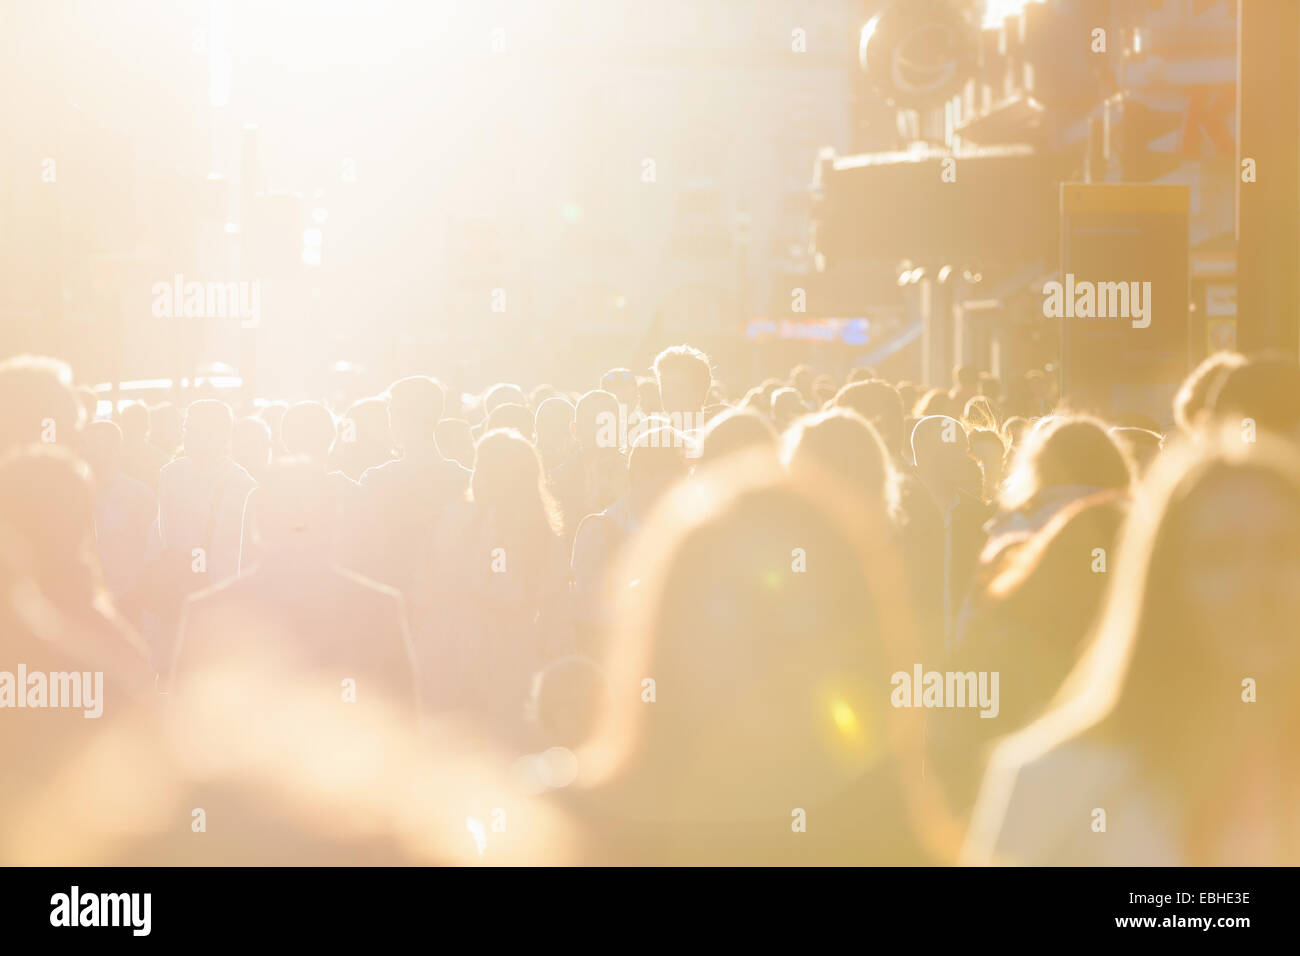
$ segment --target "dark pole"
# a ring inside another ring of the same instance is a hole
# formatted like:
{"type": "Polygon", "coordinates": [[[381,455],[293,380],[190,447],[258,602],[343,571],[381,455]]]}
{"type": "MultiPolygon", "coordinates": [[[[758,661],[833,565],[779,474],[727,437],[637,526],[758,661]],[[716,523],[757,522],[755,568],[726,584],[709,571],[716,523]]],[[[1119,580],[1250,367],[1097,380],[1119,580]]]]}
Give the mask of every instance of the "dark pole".
{"type": "Polygon", "coordinates": [[[1238,151],[1237,176],[1238,346],[1244,352],[1272,347],[1300,357],[1300,4],[1295,0],[1240,0],[1238,7],[1238,151]],[[1254,183],[1242,167],[1252,159],[1254,183]]]}

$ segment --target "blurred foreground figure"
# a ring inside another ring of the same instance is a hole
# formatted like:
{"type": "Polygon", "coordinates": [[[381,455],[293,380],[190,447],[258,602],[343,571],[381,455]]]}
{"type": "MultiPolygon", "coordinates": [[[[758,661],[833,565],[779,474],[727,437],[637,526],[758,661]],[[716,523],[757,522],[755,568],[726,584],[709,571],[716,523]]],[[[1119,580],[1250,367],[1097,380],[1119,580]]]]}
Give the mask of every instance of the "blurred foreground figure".
{"type": "Polygon", "coordinates": [[[229,456],[233,430],[233,413],[225,403],[213,400],[197,400],[188,406],[184,421],[183,454],[165,465],[159,475],[157,529],[160,554],[141,572],[141,602],[150,615],[144,627],[156,670],[164,672],[172,656],[181,605],[190,593],[237,575],[245,498],[255,485],[252,476],[229,456]]]}
{"type": "Polygon", "coordinates": [[[363,709],[378,699],[414,723],[417,710],[417,681],[399,593],[331,565],[331,549],[337,506],[335,483],[316,460],[304,458],[277,463],[259,491],[257,527],[261,538],[261,562],[249,573],[192,597],[183,612],[173,678],[223,658],[234,640],[254,639],[260,672],[289,678],[308,674],[321,679],[327,693],[363,709]]]}
{"type": "Polygon", "coordinates": [[[125,474],[122,469],[123,437],[118,425],[108,421],[94,421],[84,431],[82,452],[93,473],[95,493],[95,534],[96,550],[106,587],[117,607],[138,629],[140,620],[138,593],[139,580],[151,546],[157,544],[151,540],[156,510],[155,496],[150,488],[125,474]]]}
{"type": "Polygon", "coordinates": [[[1295,865],[1300,862],[1300,830],[1296,826],[1300,792],[1300,650],[1294,624],[1300,617],[1300,459],[1294,450],[1261,434],[1257,443],[1243,442],[1231,423],[1220,437],[1205,436],[1197,447],[1165,451],[1133,507],[1098,629],[1085,655],[1044,717],[999,745],[989,766],[971,823],[965,854],[966,861],[1066,865],[1295,865]]]}
{"type": "Polygon", "coordinates": [[[598,733],[576,752],[576,782],[561,795],[589,825],[588,857],[594,862],[624,864],[910,864],[928,859],[910,818],[921,783],[914,730],[904,711],[890,710],[890,673],[916,660],[891,533],[877,509],[862,508],[835,478],[813,479],[811,465],[793,482],[770,468],[770,455],[745,463],[739,455],[670,490],[648,520],[617,580],[626,582],[616,616],[624,630],[606,662],[611,705],[598,733]]]}
{"type": "Polygon", "coordinates": [[[75,448],[78,434],[84,422],[84,414],[74,387],[71,369],[66,363],[52,358],[24,355],[6,359],[0,363],[0,453],[31,443],[59,444],[75,448]]]}
{"type": "MultiPolygon", "coordinates": [[[[39,657],[49,654],[105,674],[105,679],[133,692],[152,692],[154,683],[144,644],[112,604],[102,582],[95,552],[95,494],[88,468],[65,449],[54,446],[33,446],[0,459],[0,528],[4,529],[8,560],[23,573],[18,585],[20,605],[39,617],[43,644],[39,644],[39,657]]],[[[0,668],[12,673],[18,664],[26,663],[31,670],[40,670],[33,661],[15,657],[0,668]]],[[[7,720],[13,711],[2,711],[7,720]]]]}
{"type": "Polygon", "coordinates": [[[364,532],[353,567],[374,580],[398,589],[405,596],[413,624],[418,626],[427,607],[427,582],[419,577],[442,511],[467,491],[470,472],[441,454],[434,435],[444,409],[444,390],[440,383],[428,377],[412,376],[390,385],[388,413],[392,438],[401,451],[401,457],[367,469],[360,478],[359,511],[353,526],[364,532]]]}

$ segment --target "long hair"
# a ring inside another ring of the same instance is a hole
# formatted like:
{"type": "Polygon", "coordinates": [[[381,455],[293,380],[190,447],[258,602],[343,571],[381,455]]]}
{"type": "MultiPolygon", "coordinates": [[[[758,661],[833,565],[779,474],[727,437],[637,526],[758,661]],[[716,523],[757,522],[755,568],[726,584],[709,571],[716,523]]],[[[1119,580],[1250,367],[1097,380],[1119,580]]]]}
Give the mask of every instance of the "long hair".
{"type": "Polygon", "coordinates": [[[476,446],[474,467],[470,485],[470,500],[491,512],[507,529],[523,531],[530,534],[560,533],[562,526],[556,505],[545,484],[541,461],[534,447],[515,429],[496,429],[485,433],[476,446]]]}
{"type": "MultiPolygon", "coordinates": [[[[678,841],[712,818],[726,828],[749,827],[725,847],[681,846],[666,851],[717,863],[717,853],[754,854],[783,851],[766,840],[774,817],[789,820],[793,807],[820,807],[823,821],[834,818],[843,845],[820,844],[808,857],[819,862],[858,859],[864,843],[902,841],[905,830],[925,839],[924,815],[935,807],[908,789],[921,784],[919,724],[915,712],[890,708],[890,676],[919,659],[893,536],[882,509],[863,506],[861,493],[811,462],[796,475],[782,475],[762,453],[752,460],[739,453],[678,485],[660,501],[614,579],[634,582],[616,595],[617,615],[626,630],[606,662],[614,694],[598,735],[579,755],[584,785],[600,787],[629,820],[665,824],[678,841]],[[878,815],[862,800],[866,780],[868,804],[879,799],[878,815]]],[[[880,863],[899,847],[867,852],[880,863]]]]}
{"type": "Polygon", "coordinates": [[[1012,466],[1004,481],[999,502],[1006,511],[1015,511],[1028,505],[1043,491],[1058,486],[1085,485],[1103,489],[1126,489],[1131,481],[1132,467],[1123,449],[1108,432],[1104,424],[1089,416],[1070,414],[1040,420],[1016,452],[1012,466]]]}
{"type": "MultiPolygon", "coordinates": [[[[987,851],[1009,802],[1016,770],[1085,733],[1093,740],[1131,750],[1148,781],[1186,802],[1227,781],[1212,770],[1235,745],[1232,730],[1243,718],[1282,733],[1292,752],[1300,733],[1296,650],[1290,633],[1257,634],[1248,626],[1215,651],[1196,641],[1197,624],[1186,602],[1189,592],[1204,583],[1189,578],[1192,559],[1233,565],[1243,558],[1232,546],[1243,538],[1233,529],[1214,554],[1193,554],[1192,520],[1225,481],[1247,481],[1261,494],[1269,490],[1286,502],[1292,524],[1282,528],[1282,552],[1268,557],[1277,570],[1300,576],[1300,455],[1288,445],[1261,436],[1257,444],[1222,435],[1166,451],[1139,492],[1118,549],[1118,574],[1112,574],[1105,604],[1082,657],[1043,716],[999,745],[991,761],[971,830],[967,853],[987,851]],[[1263,646],[1279,661],[1259,674],[1233,664],[1250,660],[1250,650],[1263,646]],[[1246,677],[1271,685],[1268,695],[1241,712],[1246,677]]],[[[1299,769],[1294,764],[1284,769],[1294,776],[1299,769]]],[[[1237,488],[1235,501],[1248,494],[1237,488]]]]}

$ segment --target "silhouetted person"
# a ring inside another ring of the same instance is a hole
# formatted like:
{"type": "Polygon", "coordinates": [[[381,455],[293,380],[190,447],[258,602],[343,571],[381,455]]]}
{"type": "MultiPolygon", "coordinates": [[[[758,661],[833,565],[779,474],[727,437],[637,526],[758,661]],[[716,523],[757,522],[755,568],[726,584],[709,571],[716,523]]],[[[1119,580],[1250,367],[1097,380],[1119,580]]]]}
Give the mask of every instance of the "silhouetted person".
{"type": "Polygon", "coordinates": [[[969,453],[968,439],[960,422],[947,416],[928,416],[918,421],[911,434],[916,473],[925,494],[913,496],[904,533],[905,553],[923,638],[929,642],[942,642],[943,651],[950,650],[956,614],[964,598],[986,537],[982,528],[991,510],[981,501],[982,476],[978,465],[969,453]]]}
{"type": "Polygon", "coordinates": [[[161,469],[171,457],[149,441],[150,411],[148,406],[141,402],[132,402],[125,405],[120,412],[119,423],[123,437],[121,464],[123,473],[156,492],[161,469]]]}
{"type": "Polygon", "coordinates": [[[273,457],[283,454],[283,448],[281,442],[281,423],[284,415],[288,408],[288,403],[284,401],[272,401],[263,406],[258,413],[258,417],[262,418],[270,428],[272,439],[272,453],[273,457]]]}
{"type": "Polygon", "coordinates": [[[1202,361],[1184,380],[1174,398],[1174,418],[1181,432],[1186,435],[1192,435],[1201,424],[1202,416],[1226,374],[1246,361],[1244,356],[1235,352],[1220,351],[1212,354],[1202,361]]]}
{"type": "MultiPolygon", "coordinates": [[[[0,535],[8,544],[7,560],[31,583],[31,593],[17,592],[5,600],[17,600],[19,612],[46,647],[30,658],[9,658],[6,671],[23,662],[34,671],[45,656],[75,663],[78,670],[104,671],[106,683],[132,695],[147,695],[153,691],[153,672],[144,643],[115,609],[102,583],[95,554],[95,494],[89,469],[66,449],[53,444],[30,445],[0,458],[0,535]]],[[[126,702],[120,699],[100,701],[106,713],[126,702]]],[[[0,634],[0,641],[8,647],[15,634],[0,634]]],[[[11,710],[4,711],[6,721],[13,719],[11,710]]]]}
{"type": "Polygon", "coordinates": [[[1300,860],[1300,839],[1294,824],[1295,793],[1300,786],[1300,659],[1293,633],[1300,610],[1300,462],[1293,447],[1266,433],[1243,443],[1238,427],[1207,435],[1194,446],[1164,453],[1144,484],[1142,506],[1134,508],[1120,542],[1104,609],[1081,659],[1042,718],[1002,741],[992,756],[967,835],[966,861],[1056,865],[1296,865],[1300,860]],[[1096,826],[1098,807],[1106,811],[1104,832],[1096,826]]]}
{"type": "Polygon", "coordinates": [[[567,567],[558,516],[545,488],[537,450],[514,431],[488,432],[478,443],[469,499],[449,507],[437,530],[429,576],[433,586],[433,606],[439,610],[416,631],[416,645],[426,677],[427,703],[433,712],[463,712],[490,733],[508,741],[519,741],[524,730],[524,704],[536,670],[573,650],[567,567]]]}
{"type": "Polygon", "coordinates": [[[443,418],[435,428],[435,438],[440,452],[448,459],[454,461],[468,470],[472,470],[474,455],[474,437],[469,423],[461,419],[451,418],[443,418]]]}
{"type": "Polygon", "coordinates": [[[779,388],[773,392],[771,399],[771,417],[778,431],[783,431],[791,425],[795,420],[808,411],[807,407],[798,390],[794,388],[779,388]]]}
{"type": "Polygon", "coordinates": [[[187,594],[238,574],[244,500],[255,484],[253,478],[229,456],[234,417],[228,405],[214,400],[198,400],[188,406],[184,421],[183,454],[169,462],[160,472],[158,495],[157,531],[160,553],[142,575],[141,600],[152,616],[145,621],[145,633],[159,671],[170,660],[180,608],[187,594]]]}
{"type": "Polygon", "coordinates": [[[573,436],[578,453],[557,466],[550,475],[550,487],[558,505],[565,525],[573,531],[586,515],[602,511],[627,491],[627,464],[621,444],[631,436],[619,434],[620,408],[617,398],[608,392],[593,389],[581,397],[576,405],[573,424],[573,436]]]}
{"type": "Polygon", "coordinates": [[[150,548],[156,513],[155,495],[150,488],[125,474],[121,468],[123,439],[119,427],[112,421],[94,421],[84,430],[82,442],[82,455],[92,470],[95,494],[95,545],[105,586],[117,606],[137,629],[141,623],[138,587],[150,548]]]}
{"type": "Polygon", "coordinates": [[[576,410],[573,403],[562,397],[552,397],[538,405],[534,425],[537,449],[542,458],[549,484],[556,469],[577,454],[577,446],[573,431],[576,410]]]}
{"type": "Polygon", "coordinates": [[[158,525],[161,544],[164,549],[181,552],[188,564],[199,559],[192,549],[203,549],[202,562],[212,583],[237,575],[244,499],[256,484],[250,474],[229,456],[234,418],[228,405],[214,400],[200,400],[191,404],[186,411],[183,443],[184,455],[166,464],[160,475],[158,525]]]}
{"type": "Polygon", "coordinates": [[[414,725],[418,712],[418,682],[400,594],[332,565],[330,558],[336,495],[335,484],[318,461],[296,458],[277,462],[260,488],[257,526],[263,555],[257,567],[247,574],[192,596],[184,608],[173,669],[173,684],[228,657],[232,645],[256,655],[249,663],[274,687],[278,680],[306,680],[316,687],[323,701],[336,700],[340,706],[397,711],[414,725]]]}
{"type": "Polygon", "coordinates": [[[771,453],[772,461],[776,462],[777,436],[769,418],[747,408],[727,410],[711,420],[706,427],[700,439],[699,464],[716,462],[733,453],[758,449],[771,453]]]}
{"type": "Polygon", "coordinates": [[[534,414],[524,405],[509,403],[497,405],[488,417],[484,427],[488,431],[505,428],[517,431],[530,442],[534,442],[534,414]]]}
{"type": "Polygon", "coordinates": [[[666,426],[643,433],[631,451],[628,461],[629,491],[601,512],[589,515],[583,519],[574,537],[572,552],[572,572],[575,625],[582,651],[594,657],[601,658],[604,642],[611,637],[611,599],[628,583],[610,579],[622,550],[647,519],[655,503],[665,491],[688,474],[689,464],[685,456],[685,436],[666,426]]]}
{"type": "Polygon", "coordinates": [[[383,464],[395,457],[389,426],[387,402],[382,398],[372,397],[355,401],[344,414],[339,424],[338,439],[331,454],[331,466],[354,480],[358,480],[367,468],[383,464]]]}
{"type": "Polygon", "coordinates": [[[272,459],[272,440],[270,426],[262,419],[251,416],[244,416],[235,421],[232,434],[231,451],[231,458],[247,471],[254,480],[260,482],[265,475],[272,459]]]}
{"type": "Polygon", "coordinates": [[[452,502],[462,498],[469,484],[470,472],[442,455],[435,440],[435,429],[443,414],[444,392],[440,382],[420,375],[396,381],[388,390],[390,431],[402,457],[367,470],[361,477],[360,515],[356,526],[366,534],[359,546],[356,569],[370,578],[398,589],[405,597],[413,628],[418,627],[428,608],[427,590],[431,583],[416,576],[432,539],[441,513],[452,502]]]}
{"type": "Polygon", "coordinates": [[[172,402],[163,402],[150,407],[149,430],[149,441],[164,454],[164,463],[169,461],[179,453],[183,437],[184,415],[172,402]]]}
{"type": "MultiPolygon", "coordinates": [[[[654,368],[662,411],[670,414],[695,415],[702,412],[712,380],[712,373],[708,358],[704,353],[687,345],[680,345],[663,350],[655,359],[654,368]]],[[[690,425],[684,425],[683,430],[689,430],[690,425]]]]}
{"type": "Polygon", "coordinates": [[[814,480],[818,472],[827,472],[839,478],[859,495],[863,505],[877,509],[884,515],[892,516],[897,508],[897,480],[886,447],[872,425],[850,409],[837,408],[799,419],[785,436],[783,459],[790,474],[808,473],[808,481],[814,480]]]}
{"type": "Polygon", "coordinates": [[[920,777],[885,744],[910,715],[890,707],[888,689],[894,654],[915,659],[890,535],[867,510],[854,507],[852,494],[828,480],[810,487],[775,472],[759,472],[736,457],[669,491],[659,519],[638,537],[622,576],[635,576],[638,585],[622,589],[616,614],[623,631],[605,666],[612,691],[610,708],[594,743],[575,752],[587,786],[555,795],[583,822],[590,862],[661,864],[837,863],[916,864],[928,859],[908,815],[909,782],[920,777]],[[804,549],[809,564],[801,570],[794,550],[804,549]]]}
{"type": "Polygon", "coordinates": [[[1300,442],[1300,366],[1293,357],[1276,353],[1248,356],[1244,363],[1224,369],[1208,399],[1206,407],[1217,423],[1232,424],[1245,436],[1265,429],[1295,442],[1300,442]]]}
{"type": "Polygon", "coordinates": [[[625,408],[628,414],[637,409],[639,402],[639,395],[636,377],[630,369],[624,368],[615,368],[604,373],[601,378],[599,388],[614,395],[625,408]]]}
{"type": "MultiPolygon", "coordinates": [[[[359,484],[341,472],[330,467],[331,451],[336,439],[336,426],[332,414],[319,402],[307,401],[291,405],[281,421],[281,441],[287,454],[313,464],[324,476],[330,495],[330,508],[320,519],[325,522],[331,560],[339,567],[352,568],[362,531],[355,524],[363,518],[359,484]]],[[[257,564],[260,548],[256,531],[261,495],[255,488],[246,498],[241,539],[240,574],[245,573],[257,564]]]]}
{"type": "Polygon", "coordinates": [[[74,385],[71,371],[67,364],[55,359],[31,356],[19,356],[0,362],[0,453],[31,443],[59,444],[74,447],[84,418],[74,385]]]}

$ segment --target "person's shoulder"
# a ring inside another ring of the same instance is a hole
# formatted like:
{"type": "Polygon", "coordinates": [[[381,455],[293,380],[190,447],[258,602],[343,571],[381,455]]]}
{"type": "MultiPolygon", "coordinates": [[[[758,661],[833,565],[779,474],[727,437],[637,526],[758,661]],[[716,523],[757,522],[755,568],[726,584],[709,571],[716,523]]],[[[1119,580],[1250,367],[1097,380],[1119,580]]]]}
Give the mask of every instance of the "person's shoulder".
{"type": "Polygon", "coordinates": [[[455,460],[443,457],[432,464],[432,473],[436,476],[435,481],[440,485],[454,491],[462,490],[468,487],[473,473],[455,460]]]}
{"type": "Polygon", "coordinates": [[[340,470],[334,469],[327,472],[327,479],[331,484],[339,489],[344,491],[356,489],[359,485],[358,481],[352,478],[340,470]]]}
{"type": "Polygon", "coordinates": [[[381,484],[394,478],[400,470],[402,459],[394,458],[380,464],[371,466],[365,469],[358,480],[358,484],[363,487],[381,484]]]}
{"type": "Polygon", "coordinates": [[[234,486],[250,489],[257,485],[256,479],[241,465],[232,458],[226,457],[222,462],[222,474],[224,479],[234,486]]]}
{"type": "Polygon", "coordinates": [[[579,520],[575,535],[601,535],[616,531],[622,523],[619,504],[626,499],[620,498],[608,507],[601,511],[588,514],[579,520]]]}
{"type": "Polygon", "coordinates": [[[335,593],[351,604],[370,609],[367,613],[377,621],[383,621],[386,617],[389,622],[401,619],[404,615],[405,602],[401,592],[397,589],[345,568],[335,566],[329,569],[332,587],[335,593]]]}
{"type": "Polygon", "coordinates": [[[160,468],[160,478],[176,479],[191,474],[194,470],[194,461],[187,456],[181,455],[166,461],[160,468]]]}
{"type": "Polygon", "coordinates": [[[378,600],[384,601],[392,599],[400,599],[400,590],[343,567],[331,566],[327,571],[338,587],[350,590],[361,594],[372,595],[378,600]]]}

